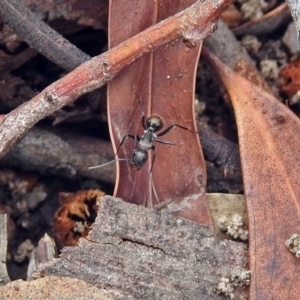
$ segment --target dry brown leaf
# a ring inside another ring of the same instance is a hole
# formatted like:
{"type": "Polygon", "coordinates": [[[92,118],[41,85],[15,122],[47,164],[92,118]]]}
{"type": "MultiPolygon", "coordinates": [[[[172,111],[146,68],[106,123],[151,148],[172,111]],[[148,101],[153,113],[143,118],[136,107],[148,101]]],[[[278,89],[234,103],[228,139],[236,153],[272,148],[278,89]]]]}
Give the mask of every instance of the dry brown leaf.
{"type": "MultiPolygon", "coordinates": [[[[141,119],[141,113],[137,98],[139,98],[146,118],[152,115],[160,117],[164,122],[164,127],[159,133],[173,124],[178,124],[189,129],[190,131],[177,127],[173,128],[158,139],[174,143],[173,145],[154,143],[157,151],[152,171],[153,179],[153,184],[151,183],[149,170],[151,169],[153,153],[149,152],[149,159],[139,171],[132,169],[128,162],[120,162],[115,191],[115,195],[129,202],[154,207],[160,204],[172,202],[171,211],[179,215],[204,224],[211,225],[205,198],[206,173],[204,160],[196,132],[194,118],[194,76],[199,53],[199,47],[190,49],[185,46],[180,39],[159,49],[152,54],[142,58],[125,70],[110,83],[108,88],[109,114],[111,133],[115,149],[117,149],[123,137],[129,134],[143,136],[143,129],[141,119]]],[[[161,1],[156,2],[142,1],[131,2],[130,10],[126,1],[112,1],[110,9],[110,48],[131,36],[187,7],[195,1],[190,0],[182,1],[161,1]]],[[[130,159],[136,146],[135,140],[129,137],[119,149],[118,157],[130,159]]]]}
{"type": "Polygon", "coordinates": [[[206,52],[207,56],[212,64],[220,75],[229,92],[235,112],[237,121],[245,194],[248,212],[250,236],[250,262],[251,278],[250,293],[251,299],[299,299],[300,261],[285,248],[285,241],[300,230],[300,207],[299,203],[300,195],[300,179],[299,175],[300,169],[300,121],[290,110],[275,98],[234,72],[215,57],[206,52]]]}

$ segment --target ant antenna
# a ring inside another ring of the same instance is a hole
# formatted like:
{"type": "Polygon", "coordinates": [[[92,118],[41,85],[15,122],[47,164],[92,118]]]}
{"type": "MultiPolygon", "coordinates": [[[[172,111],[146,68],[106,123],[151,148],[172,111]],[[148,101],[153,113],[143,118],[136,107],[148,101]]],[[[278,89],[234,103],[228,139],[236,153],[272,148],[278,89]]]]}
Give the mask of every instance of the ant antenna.
{"type": "Polygon", "coordinates": [[[145,116],[145,114],[142,108],[141,102],[135,90],[135,94],[138,104],[142,118],[141,117],[142,121],[142,127],[145,129],[143,130],[147,130],[147,126],[145,116]]]}
{"type": "Polygon", "coordinates": [[[115,159],[106,163],[99,165],[88,167],[88,169],[92,170],[91,169],[101,168],[110,164],[114,162],[121,161],[131,161],[131,159],[119,158],[121,159],[115,159]]]}

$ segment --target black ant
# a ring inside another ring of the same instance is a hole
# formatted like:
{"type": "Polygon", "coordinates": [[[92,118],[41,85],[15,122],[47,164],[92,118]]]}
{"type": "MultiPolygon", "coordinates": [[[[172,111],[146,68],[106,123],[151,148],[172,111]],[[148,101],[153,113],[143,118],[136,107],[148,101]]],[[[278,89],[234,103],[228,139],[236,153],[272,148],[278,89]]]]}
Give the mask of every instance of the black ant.
{"type": "Polygon", "coordinates": [[[154,115],[150,116],[146,121],[144,112],[143,112],[139,98],[137,97],[138,102],[142,117],[142,125],[144,129],[144,133],[141,137],[137,135],[128,134],[123,137],[119,146],[116,153],[116,156],[120,148],[124,143],[127,138],[131,138],[135,140],[136,143],[134,152],[131,159],[116,159],[98,166],[89,167],[89,169],[92,169],[105,166],[115,161],[129,161],[131,167],[137,170],[141,169],[148,159],[148,151],[151,149],[154,153],[151,164],[150,173],[151,173],[153,166],[156,154],[156,148],[153,144],[154,141],[160,143],[170,145],[175,145],[175,143],[170,142],[157,139],[159,137],[164,135],[168,132],[174,127],[178,127],[192,132],[195,132],[183,126],[176,124],[171,125],[163,131],[157,134],[155,133],[163,128],[164,123],[161,117],[154,115]]]}

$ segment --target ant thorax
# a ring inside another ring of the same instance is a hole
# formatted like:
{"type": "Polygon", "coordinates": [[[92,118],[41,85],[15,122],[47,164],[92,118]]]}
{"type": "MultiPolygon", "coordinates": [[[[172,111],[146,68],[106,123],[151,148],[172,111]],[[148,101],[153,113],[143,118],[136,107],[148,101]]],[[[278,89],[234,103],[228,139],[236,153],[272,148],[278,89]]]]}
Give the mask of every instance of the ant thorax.
{"type": "Polygon", "coordinates": [[[139,142],[140,149],[141,148],[145,150],[150,150],[152,146],[153,142],[152,144],[152,141],[154,137],[155,136],[153,134],[150,135],[152,136],[151,139],[148,139],[146,135],[148,134],[146,133],[143,139],[142,137],[139,142]]]}

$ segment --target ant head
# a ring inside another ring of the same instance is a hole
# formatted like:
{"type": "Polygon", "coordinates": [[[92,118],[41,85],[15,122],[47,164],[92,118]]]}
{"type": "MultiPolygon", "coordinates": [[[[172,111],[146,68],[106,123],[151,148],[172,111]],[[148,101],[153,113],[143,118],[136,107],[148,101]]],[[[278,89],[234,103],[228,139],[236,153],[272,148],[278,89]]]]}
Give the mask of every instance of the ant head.
{"type": "Polygon", "coordinates": [[[162,118],[158,116],[154,115],[150,116],[147,120],[147,128],[151,127],[151,129],[152,127],[154,132],[155,132],[159,130],[163,127],[164,123],[162,118]]]}

